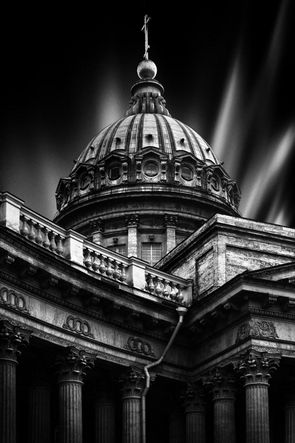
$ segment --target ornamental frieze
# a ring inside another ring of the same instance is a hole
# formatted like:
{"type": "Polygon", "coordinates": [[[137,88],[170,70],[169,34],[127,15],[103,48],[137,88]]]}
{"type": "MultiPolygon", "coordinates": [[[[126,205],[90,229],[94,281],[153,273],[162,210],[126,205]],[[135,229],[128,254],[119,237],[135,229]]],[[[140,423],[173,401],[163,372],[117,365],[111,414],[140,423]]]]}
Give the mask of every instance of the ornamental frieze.
{"type": "Polygon", "coordinates": [[[275,326],[273,322],[264,320],[251,320],[243,324],[239,328],[237,334],[236,343],[237,343],[248,338],[269,339],[278,339],[278,334],[277,334],[275,326]]]}
{"type": "Polygon", "coordinates": [[[6,287],[1,287],[0,290],[0,305],[3,305],[13,309],[13,310],[20,311],[26,313],[28,313],[27,304],[26,300],[24,296],[17,293],[13,290],[9,289],[6,287]]]}
{"type": "Polygon", "coordinates": [[[93,338],[94,336],[91,331],[91,329],[90,325],[87,321],[80,318],[69,315],[66,319],[66,320],[62,327],[71,331],[77,333],[86,337],[90,337],[93,338]]]}
{"type": "Polygon", "coordinates": [[[152,348],[151,344],[145,341],[144,341],[137,337],[131,337],[133,336],[129,337],[126,344],[124,348],[131,351],[132,352],[147,356],[153,356],[155,355],[152,349],[152,348]]]}

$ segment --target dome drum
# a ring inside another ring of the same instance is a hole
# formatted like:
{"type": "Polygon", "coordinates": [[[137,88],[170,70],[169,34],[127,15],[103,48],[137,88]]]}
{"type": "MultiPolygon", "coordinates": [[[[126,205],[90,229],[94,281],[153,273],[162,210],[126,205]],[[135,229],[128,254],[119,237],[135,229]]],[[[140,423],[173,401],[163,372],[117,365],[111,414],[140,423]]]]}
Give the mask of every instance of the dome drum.
{"type": "Polygon", "coordinates": [[[160,155],[155,148],[145,148],[142,152],[138,152],[133,159],[116,152],[110,155],[96,165],[80,164],[73,175],[66,179],[61,180],[57,189],[57,210],[61,211],[71,204],[87,195],[99,194],[103,189],[114,188],[119,192],[119,187],[126,184],[136,186],[154,183],[165,186],[170,185],[190,188],[203,191],[219,198],[236,212],[239,202],[239,190],[234,181],[230,179],[220,165],[207,165],[187,154],[179,154],[170,160],[167,155],[160,155]]]}

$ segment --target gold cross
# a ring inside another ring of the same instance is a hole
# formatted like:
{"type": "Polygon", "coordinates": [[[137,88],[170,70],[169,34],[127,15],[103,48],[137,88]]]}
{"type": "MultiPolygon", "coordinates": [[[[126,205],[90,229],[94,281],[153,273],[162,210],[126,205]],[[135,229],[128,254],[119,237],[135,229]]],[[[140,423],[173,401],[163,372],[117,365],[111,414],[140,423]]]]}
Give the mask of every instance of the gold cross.
{"type": "Polygon", "coordinates": [[[148,50],[150,47],[148,43],[148,27],[147,25],[151,18],[146,14],[144,17],[144,24],[141,30],[142,31],[144,31],[145,37],[145,48],[144,59],[147,60],[149,59],[148,52],[148,50]]]}

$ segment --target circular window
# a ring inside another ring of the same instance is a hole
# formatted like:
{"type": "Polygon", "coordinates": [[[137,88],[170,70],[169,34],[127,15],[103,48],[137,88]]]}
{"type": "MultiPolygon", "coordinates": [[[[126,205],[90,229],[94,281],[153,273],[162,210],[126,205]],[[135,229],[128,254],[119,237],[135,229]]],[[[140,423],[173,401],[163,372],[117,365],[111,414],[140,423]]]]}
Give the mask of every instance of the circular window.
{"type": "Polygon", "coordinates": [[[192,166],[187,164],[185,164],[181,166],[181,177],[185,180],[189,181],[193,180],[194,174],[194,170],[192,166]]]}
{"type": "Polygon", "coordinates": [[[144,165],[144,173],[149,177],[155,177],[159,172],[159,165],[156,161],[152,160],[148,160],[144,165]]]}
{"type": "Polygon", "coordinates": [[[119,163],[115,163],[111,165],[108,170],[108,175],[110,180],[117,180],[121,175],[121,164],[119,163]]]}

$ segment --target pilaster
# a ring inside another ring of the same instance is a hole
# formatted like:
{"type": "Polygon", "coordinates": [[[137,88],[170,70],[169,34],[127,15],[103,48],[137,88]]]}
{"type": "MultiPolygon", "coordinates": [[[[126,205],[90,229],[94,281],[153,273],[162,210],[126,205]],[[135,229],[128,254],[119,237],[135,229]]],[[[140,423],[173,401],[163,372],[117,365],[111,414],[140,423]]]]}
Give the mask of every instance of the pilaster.
{"type": "Polygon", "coordinates": [[[133,214],[129,217],[127,221],[128,233],[128,238],[127,253],[128,257],[137,257],[138,237],[138,227],[139,219],[138,215],[133,214]]]}

